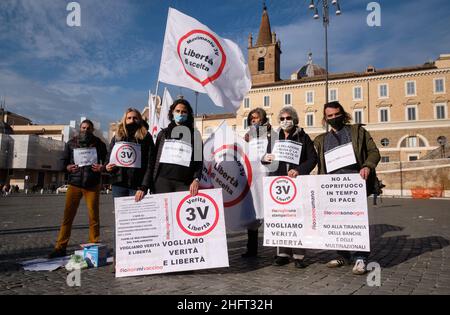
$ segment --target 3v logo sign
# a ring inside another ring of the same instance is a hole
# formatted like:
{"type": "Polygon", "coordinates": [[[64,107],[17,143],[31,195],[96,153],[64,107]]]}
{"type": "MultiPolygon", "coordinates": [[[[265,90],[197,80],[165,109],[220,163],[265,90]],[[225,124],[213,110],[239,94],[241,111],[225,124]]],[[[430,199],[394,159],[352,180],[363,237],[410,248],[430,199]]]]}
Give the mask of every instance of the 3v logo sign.
{"type": "Polygon", "coordinates": [[[289,194],[291,187],[289,186],[276,186],[276,194],[278,195],[285,194],[289,194]]]}
{"type": "Polygon", "coordinates": [[[206,206],[203,211],[202,207],[197,207],[195,208],[197,209],[191,208],[186,209],[186,213],[187,211],[190,215],[191,216],[185,219],[189,221],[194,221],[196,218],[196,209],[198,213],[201,219],[204,220],[207,218],[208,210],[209,210],[209,206],[206,206]]]}
{"type": "Polygon", "coordinates": [[[122,158],[126,158],[130,159],[133,155],[133,153],[131,152],[121,152],[121,156],[122,158]]]}

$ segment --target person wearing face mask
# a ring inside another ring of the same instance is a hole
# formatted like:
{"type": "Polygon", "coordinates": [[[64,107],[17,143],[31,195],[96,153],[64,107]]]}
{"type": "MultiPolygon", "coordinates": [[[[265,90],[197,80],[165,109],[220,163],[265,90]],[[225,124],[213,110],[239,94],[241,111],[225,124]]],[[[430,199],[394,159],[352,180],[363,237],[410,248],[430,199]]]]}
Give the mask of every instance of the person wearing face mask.
{"type": "MultiPolygon", "coordinates": [[[[301,145],[301,154],[298,164],[283,162],[285,161],[277,161],[279,167],[270,173],[270,176],[287,176],[294,178],[300,175],[309,175],[317,164],[317,154],[315,150],[314,145],[308,134],[302,128],[298,126],[299,121],[297,111],[291,106],[286,106],[280,110],[278,117],[280,128],[278,138],[279,142],[288,140],[301,145]]],[[[282,266],[288,264],[292,255],[296,268],[305,268],[306,265],[304,261],[306,250],[298,248],[292,248],[278,247],[276,256],[273,264],[277,266],[282,266]]],[[[270,163],[276,162],[276,157],[273,153],[273,145],[269,144],[268,153],[263,157],[263,161],[270,163]]]]}
{"type": "Polygon", "coordinates": [[[170,123],[168,127],[160,131],[157,137],[156,144],[156,160],[153,177],[155,184],[155,193],[165,193],[185,191],[189,191],[192,196],[197,195],[203,167],[203,145],[201,135],[194,127],[194,119],[192,107],[187,100],[180,98],[171,105],[168,116],[170,123]],[[175,154],[172,152],[180,152],[175,154]]]}
{"type": "MultiPolygon", "coordinates": [[[[367,196],[373,193],[376,177],[375,170],[381,158],[379,151],[369,132],[363,128],[361,124],[350,125],[351,117],[344,109],[339,102],[335,101],[324,105],[323,118],[324,125],[328,124],[331,128],[331,130],[316,137],[314,142],[319,156],[318,174],[346,174],[359,173],[362,179],[366,180],[367,196]],[[338,150],[344,150],[347,148],[354,152],[354,157],[348,160],[347,165],[336,168],[326,159],[327,152],[338,150]]],[[[370,253],[366,252],[358,252],[353,255],[355,262],[352,273],[361,275],[366,272],[367,259],[370,253]]],[[[352,256],[350,251],[338,251],[340,257],[332,260],[327,263],[328,268],[334,268],[348,265],[351,261],[352,256]]]]}
{"type": "MultiPolygon", "coordinates": [[[[256,147],[257,148],[262,147],[256,143],[263,143],[264,148],[262,154],[264,155],[267,151],[268,144],[271,143],[271,138],[276,138],[277,134],[273,130],[271,125],[268,120],[266,111],[261,108],[256,108],[249,112],[247,119],[247,124],[250,130],[244,136],[245,141],[250,143],[251,150],[256,147]],[[251,143],[255,143],[253,147],[251,143]]],[[[257,220],[249,226],[247,230],[248,233],[247,250],[242,256],[244,258],[252,258],[257,256],[258,248],[258,229],[262,222],[261,220],[257,220]]]]}
{"type": "MultiPolygon", "coordinates": [[[[122,142],[127,142],[135,144],[140,152],[141,162],[140,167],[122,167],[110,162],[110,156],[106,167],[106,171],[111,174],[112,188],[112,198],[134,196],[136,202],[141,201],[145,196],[148,190],[154,192],[153,182],[151,176],[153,172],[155,153],[155,148],[153,138],[149,132],[139,110],[132,108],[128,108],[125,112],[118,126],[118,129],[115,135],[111,140],[110,147],[110,152],[112,152],[115,145],[118,145],[122,142]]],[[[115,259],[114,257],[113,271],[115,271],[115,259]]],[[[114,232],[114,249],[115,247],[115,230],[114,232]]]]}
{"type": "Polygon", "coordinates": [[[110,145],[110,152],[118,142],[128,142],[136,144],[140,150],[141,160],[141,167],[121,167],[108,161],[105,169],[111,174],[112,180],[112,194],[114,198],[118,197],[135,196],[135,200],[138,202],[143,199],[148,190],[153,191],[153,182],[151,178],[153,171],[155,152],[155,148],[152,136],[150,135],[140,112],[134,108],[128,108],[124,114],[121,121],[118,126],[116,134],[112,139],[110,145]]]}
{"type": "Polygon", "coordinates": [[[74,219],[76,215],[80,200],[84,197],[89,213],[89,243],[95,243],[99,242],[100,232],[99,207],[99,200],[101,184],[101,172],[105,170],[103,163],[105,163],[107,152],[106,145],[98,138],[93,133],[95,128],[91,120],[84,120],[80,125],[79,135],[71,139],[67,144],[65,160],[65,168],[68,173],[68,189],[66,195],[64,215],[58,238],[54,250],[49,254],[49,258],[53,258],[66,256],[66,249],[70,238],[72,225],[74,219]]]}

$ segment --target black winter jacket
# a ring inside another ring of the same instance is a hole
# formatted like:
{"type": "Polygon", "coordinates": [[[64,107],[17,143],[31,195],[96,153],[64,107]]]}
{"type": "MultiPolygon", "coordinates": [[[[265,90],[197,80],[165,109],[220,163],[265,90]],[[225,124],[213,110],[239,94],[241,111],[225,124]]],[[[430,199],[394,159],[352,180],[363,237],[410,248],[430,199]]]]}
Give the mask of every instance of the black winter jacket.
{"type": "MultiPolygon", "coordinates": [[[[200,180],[201,178],[203,167],[203,144],[201,136],[198,130],[190,128],[191,136],[191,143],[193,150],[189,167],[176,166],[179,170],[179,176],[178,181],[186,183],[190,183],[196,178],[200,180]],[[196,150],[201,150],[201,161],[195,161],[194,157],[196,150]]],[[[173,121],[168,127],[160,131],[157,138],[156,143],[156,159],[153,176],[155,182],[159,175],[160,167],[160,161],[162,152],[164,145],[166,139],[181,139],[181,135],[177,138],[172,136],[172,131],[176,126],[173,121]]]]}
{"type": "MultiPolygon", "coordinates": [[[[80,168],[77,172],[68,174],[68,184],[82,188],[92,188],[100,184],[101,180],[101,173],[93,171],[91,166],[85,166],[80,168]]],[[[91,144],[86,147],[91,148],[96,148],[97,154],[97,164],[104,164],[106,160],[107,153],[107,149],[105,143],[101,141],[98,137],[92,136],[91,144]]],[[[67,144],[67,148],[65,154],[65,169],[67,172],[67,165],[74,164],[74,149],[81,148],[78,137],[73,137],[67,144]]]]}
{"type": "MultiPolygon", "coordinates": [[[[288,172],[293,169],[297,170],[300,175],[309,175],[312,170],[314,169],[317,164],[318,159],[316,151],[313,143],[309,136],[304,132],[303,128],[295,127],[290,131],[288,138],[285,139],[284,132],[283,130],[280,130],[278,136],[279,140],[290,140],[302,144],[302,150],[299,165],[291,164],[284,162],[278,162],[279,164],[277,170],[270,173],[270,176],[287,176],[288,172]]],[[[269,142],[267,152],[271,154],[273,147],[269,142]]]]}
{"type": "MultiPolygon", "coordinates": [[[[152,136],[148,132],[143,140],[137,139],[133,136],[120,140],[120,142],[131,142],[141,144],[141,168],[129,168],[117,167],[111,171],[112,183],[114,185],[136,190],[141,190],[146,192],[149,188],[151,192],[154,191],[153,181],[151,179],[155,161],[155,148],[152,136]]],[[[110,149],[108,159],[108,164],[109,162],[111,152],[116,142],[119,142],[115,137],[113,137],[110,144],[110,149]]]]}

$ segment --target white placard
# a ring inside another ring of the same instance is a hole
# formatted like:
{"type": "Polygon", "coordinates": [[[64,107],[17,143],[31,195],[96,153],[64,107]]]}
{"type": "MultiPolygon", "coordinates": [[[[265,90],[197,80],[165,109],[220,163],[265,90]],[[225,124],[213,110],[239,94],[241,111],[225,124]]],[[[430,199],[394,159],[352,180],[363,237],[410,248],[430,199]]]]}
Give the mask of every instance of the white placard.
{"type": "Polygon", "coordinates": [[[115,164],[119,167],[130,168],[141,168],[141,145],[136,143],[128,142],[117,142],[114,146],[111,153],[110,159],[110,163],[115,164]]]}
{"type": "Polygon", "coordinates": [[[361,251],[370,251],[370,244],[368,214],[365,182],[359,174],[345,174],[341,175],[331,175],[299,176],[294,179],[286,177],[264,177],[264,246],[277,246],[299,248],[336,250],[361,251]]]}
{"type": "Polygon", "coordinates": [[[179,140],[172,140],[168,139],[164,141],[164,145],[161,156],[160,163],[174,164],[189,167],[191,162],[192,156],[192,145],[183,141],[179,140]]]}
{"type": "Polygon", "coordinates": [[[73,150],[74,161],[75,165],[78,165],[79,167],[88,166],[98,163],[97,155],[97,151],[96,148],[77,148],[73,150]]]}
{"type": "Polygon", "coordinates": [[[249,156],[251,161],[254,162],[260,162],[263,157],[266,154],[268,145],[268,141],[267,137],[262,139],[253,139],[249,141],[249,156]]]}
{"type": "Polygon", "coordinates": [[[272,152],[275,156],[276,160],[293,164],[298,165],[300,164],[301,153],[302,149],[302,145],[296,142],[289,140],[276,140],[274,148],[272,152]]]}
{"type": "Polygon", "coordinates": [[[136,203],[133,197],[115,198],[116,230],[116,277],[122,277],[183,271],[225,267],[229,266],[222,195],[221,189],[201,190],[197,196],[191,197],[189,192],[183,192],[153,195],[146,196],[141,202],[136,203]]]}
{"type": "Polygon", "coordinates": [[[326,170],[329,173],[346,166],[352,165],[357,163],[356,158],[354,152],[352,143],[350,143],[337,147],[325,153],[326,170]]]}

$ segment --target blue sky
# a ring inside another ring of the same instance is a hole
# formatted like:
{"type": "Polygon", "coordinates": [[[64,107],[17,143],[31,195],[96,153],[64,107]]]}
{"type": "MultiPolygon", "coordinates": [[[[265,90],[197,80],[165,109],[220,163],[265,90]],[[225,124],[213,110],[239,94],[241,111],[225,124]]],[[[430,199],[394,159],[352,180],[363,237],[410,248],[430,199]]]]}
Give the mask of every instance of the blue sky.
{"type": "MultiPolygon", "coordinates": [[[[66,124],[70,121],[85,116],[102,123],[102,129],[107,130],[108,123],[120,119],[125,108],[132,106],[142,109],[147,102],[148,90],[155,90],[168,8],[173,7],[197,19],[221,36],[237,42],[246,57],[248,33],[252,33],[256,41],[262,13],[262,0],[173,0],[78,0],[81,7],[81,27],[68,27],[66,23],[68,0],[0,0],[0,95],[6,98],[7,109],[30,118],[37,124],[54,123],[66,124]]],[[[450,53],[450,0],[421,0],[411,1],[389,0],[376,1],[381,5],[381,27],[370,27],[366,24],[368,0],[341,0],[342,16],[332,16],[329,34],[330,72],[363,71],[368,64],[380,68],[419,65],[444,53],[450,53]]],[[[282,78],[287,79],[291,73],[307,62],[307,53],[312,50],[314,62],[324,65],[324,36],[321,22],[313,19],[306,0],[267,0],[271,25],[281,42],[283,54],[281,58],[282,78]]],[[[199,95],[198,113],[219,113],[221,109],[214,106],[206,95],[199,95]]],[[[168,87],[173,97],[181,93],[194,103],[193,93],[185,89],[168,87]]],[[[160,96],[164,86],[160,84],[160,96]]]]}

